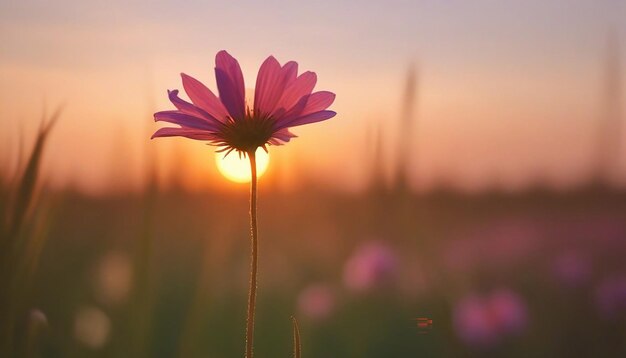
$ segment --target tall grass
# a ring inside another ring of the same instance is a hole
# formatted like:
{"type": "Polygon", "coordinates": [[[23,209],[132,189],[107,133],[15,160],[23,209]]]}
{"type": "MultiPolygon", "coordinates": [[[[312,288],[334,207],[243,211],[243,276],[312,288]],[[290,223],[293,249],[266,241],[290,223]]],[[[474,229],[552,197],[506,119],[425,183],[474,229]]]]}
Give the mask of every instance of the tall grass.
{"type": "MultiPolygon", "coordinates": [[[[48,118],[43,118],[32,149],[26,164],[18,178],[13,184],[9,182],[2,187],[4,200],[2,211],[3,216],[0,226],[0,316],[2,320],[0,324],[0,357],[12,357],[20,350],[27,349],[23,347],[18,347],[20,342],[24,340],[16,329],[20,320],[26,320],[26,313],[28,309],[25,305],[30,279],[36,267],[46,240],[46,233],[49,222],[41,211],[35,210],[36,205],[36,191],[43,155],[49,135],[61,114],[60,107],[48,118]]],[[[26,342],[33,341],[27,338],[26,342]]]]}
{"type": "Polygon", "coordinates": [[[294,358],[301,358],[301,339],[300,335],[299,326],[297,320],[294,316],[292,316],[293,330],[293,338],[294,354],[294,358]]]}

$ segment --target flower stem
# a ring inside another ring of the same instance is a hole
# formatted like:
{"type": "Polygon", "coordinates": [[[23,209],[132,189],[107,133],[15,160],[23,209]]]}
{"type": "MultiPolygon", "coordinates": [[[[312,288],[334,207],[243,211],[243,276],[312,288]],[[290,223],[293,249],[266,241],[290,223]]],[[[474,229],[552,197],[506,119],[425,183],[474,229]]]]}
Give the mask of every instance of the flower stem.
{"type": "Polygon", "coordinates": [[[250,162],[251,174],[250,212],[251,236],[251,252],[250,275],[247,316],[246,337],[246,358],[253,358],[253,345],[254,331],[255,313],[257,282],[258,256],[258,238],[257,215],[257,172],[255,155],[255,151],[251,150],[248,154],[250,162]]]}

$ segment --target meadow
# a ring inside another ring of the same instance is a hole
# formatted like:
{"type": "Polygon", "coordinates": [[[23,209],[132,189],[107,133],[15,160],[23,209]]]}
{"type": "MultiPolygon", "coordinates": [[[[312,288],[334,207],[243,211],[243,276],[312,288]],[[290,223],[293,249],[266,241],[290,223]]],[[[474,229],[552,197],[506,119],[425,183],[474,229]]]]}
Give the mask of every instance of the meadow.
{"type": "MultiPolygon", "coordinates": [[[[347,193],[311,183],[309,191],[285,192],[269,185],[260,188],[259,201],[261,244],[256,350],[260,357],[287,357],[292,353],[291,316],[299,318],[303,357],[413,357],[446,356],[569,357],[580,356],[617,357],[626,354],[626,269],[623,258],[626,251],[626,192],[599,185],[558,192],[540,186],[517,192],[490,190],[470,194],[443,187],[417,194],[400,187],[373,186],[360,193],[347,193]],[[432,324],[418,325],[420,318],[432,319],[432,324]]],[[[2,356],[56,357],[241,357],[248,260],[247,190],[190,193],[178,187],[165,188],[152,179],[143,192],[93,196],[70,190],[52,190],[37,184],[37,148],[18,175],[4,177],[1,203],[5,218],[2,242],[19,237],[12,259],[14,280],[3,274],[3,299],[10,299],[14,324],[11,339],[2,356]],[[22,211],[18,231],[10,232],[11,224],[22,211]]]]}
{"type": "Polygon", "coordinates": [[[234,358],[277,358],[552,357],[626,357],[626,149],[624,131],[625,2],[580,0],[526,1],[232,1],[218,2],[24,0],[0,2],[0,209],[0,358],[234,358]]]}

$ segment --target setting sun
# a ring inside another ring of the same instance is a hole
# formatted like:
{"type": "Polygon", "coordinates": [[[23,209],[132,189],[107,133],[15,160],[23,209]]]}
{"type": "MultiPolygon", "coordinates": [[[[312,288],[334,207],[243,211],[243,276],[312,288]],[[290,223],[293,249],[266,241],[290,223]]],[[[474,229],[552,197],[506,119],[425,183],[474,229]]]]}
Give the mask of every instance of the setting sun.
{"type": "MultiPolygon", "coordinates": [[[[233,182],[242,183],[249,182],[251,178],[249,159],[241,157],[241,159],[238,154],[233,152],[224,158],[223,153],[216,153],[216,164],[219,171],[222,175],[233,182]]],[[[263,149],[259,148],[256,152],[257,173],[259,178],[263,175],[267,169],[269,162],[269,156],[263,149]]]]}

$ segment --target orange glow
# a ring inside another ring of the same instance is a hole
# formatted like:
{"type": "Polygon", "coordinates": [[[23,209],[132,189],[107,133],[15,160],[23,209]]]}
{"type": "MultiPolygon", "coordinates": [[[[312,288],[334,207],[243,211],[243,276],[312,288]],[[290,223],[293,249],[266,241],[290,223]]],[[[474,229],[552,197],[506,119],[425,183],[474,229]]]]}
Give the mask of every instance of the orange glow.
{"type": "MultiPolygon", "coordinates": [[[[330,90],[338,96],[332,107],[338,116],[321,124],[293,129],[298,137],[281,150],[289,161],[275,156],[279,188],[293,182],[293,189],[308,179],[342,190],[360,190],[368,185],[372,155],[379,154],[383,178],[392,179],[401,147],[399,138],[411,137],[407,173],[415,190],[426,190],[444,183],[472,191],[496,184],[515,190],[542,180],[566,187],[585,181],[593,169],[605,107],[605,77],[620,78],[606,73],[610,47],[606,33],[613,27],[623,54],[626,22],[622,21],[623,5],[575,1],[568,8],[572,16],[563,16],[560,6],[544,7],[540,2],[518,5],[483,2],[479,5],[459,2],[457,11],[427,2],[400,2],[393,6],[337,6],[323,19],[310,14],[326,12],[330,3],[310,2],[306,7],[262,2],[247,4],[243,14],[237,1],[216,6],[207,1],[188,4],[163,3],[158,12],[150,6],[124,5],[104,9],[89,1],[77,8],[65,0],[57,4],[19,2],[21,6],[0,6],[3,55],[0,61],[0,172],[15,173],[19,155],[27,153],[44,111],[64,104],[62,116],[49,141],[43,163],[43,175],[52,188],[74,188],[94,194],[143,188],[146,168],[154,168],[165,187],[171,182],[193,191],[223,188],[224,180],[215,180],[209,149],[203,144],[177,139],[149,141],[151,136],[162,124],[153,123],[154,111],[173,109],[165,90],[179,89],[181,98],[188,101],[178,73],[193,75],[218,94],[213,68],[213,55],[226,49],[240,61],[247,88],[245,97],[253,100],[256,77],[262,61],[271,54],[282,63],[293,59],[299,63],[299,73],[310,70],[318,74],[317,90],[330,90]],[[407,73],[411,62],[416,72],[414,120],[409,137],[401,126],[407,73]],[[283,15],[293,26],[275,20],[258,27],[257,13],[283,15]],[[171,15],[165,27],[161,13],[171,15]],[[377,27],[362,19],[377,19],[377,27]],[[229,29],[212,37],[216,29],[229,29]],[[110,18],[116,18],[116,26],[110,27],[110,18]],[[219,14],[211,18],[208,22],[205,14],[219,14]],[[351,20],[338,22],[334,17],[351,20]]],[[[626,170],[623,159],[617,167],[617,180],[626,183],[626,170]]],[[[623,112],[624,96],[613,95],[614,108],[623,112]]],[[[621,145],[616,157],[626,158],[626,145],[621,145]]]]}
{"type": "MultiPolygon", "coordinates": [[[[216,164],[220,173],[229,180],[234,182],[241,183],[249,182],[251,179],[249,159],[242,157],[240,158],[236,153],[232,153],[224,158],[223,153],[216,153],[216,164]]],[[[269,162],[269,156],[263,149],[259,148],[256,152],[257,172],[258,177],[260,177],[266,172],[269,162]]]]}

